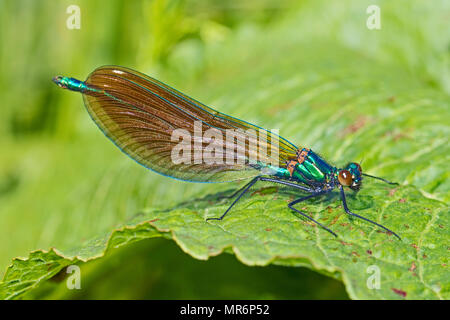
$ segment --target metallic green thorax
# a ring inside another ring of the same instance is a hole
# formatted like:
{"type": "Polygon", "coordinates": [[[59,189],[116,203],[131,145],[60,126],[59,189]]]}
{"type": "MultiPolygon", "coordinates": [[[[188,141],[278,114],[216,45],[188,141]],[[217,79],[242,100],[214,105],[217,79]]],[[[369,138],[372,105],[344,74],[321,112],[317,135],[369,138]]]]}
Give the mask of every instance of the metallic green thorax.
{"type": "Polygon", "coordinates": [[[327,183],[330,178],[334,176],[337,170],[335,167],[330,165],[318,155],[310,150],[302,163],[296,163],[295,168],[291,174],[287,168],[279,168],[277,171],[276,176],[287,179],[289,178],[306,184],[327,183]]]}

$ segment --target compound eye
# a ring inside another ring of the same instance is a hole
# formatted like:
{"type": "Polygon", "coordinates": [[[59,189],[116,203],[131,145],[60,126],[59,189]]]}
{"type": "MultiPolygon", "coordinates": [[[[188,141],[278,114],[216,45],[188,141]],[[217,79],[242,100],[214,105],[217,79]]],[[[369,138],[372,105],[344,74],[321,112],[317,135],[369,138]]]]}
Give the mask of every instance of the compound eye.
{"type": "Polygon", "coordinates": [[[350,186],[352,183],[352,177],[351,173],[347,170],[341,170],[338,175],[338,179],[340,184],[344,186],[350,186]]]}
{"type": "Polygon", "coordinates": [[[362,169],[360,165],[361,164],[355,163],[356,166],[358,171],[361,173],[362,173],[362,169]]]}

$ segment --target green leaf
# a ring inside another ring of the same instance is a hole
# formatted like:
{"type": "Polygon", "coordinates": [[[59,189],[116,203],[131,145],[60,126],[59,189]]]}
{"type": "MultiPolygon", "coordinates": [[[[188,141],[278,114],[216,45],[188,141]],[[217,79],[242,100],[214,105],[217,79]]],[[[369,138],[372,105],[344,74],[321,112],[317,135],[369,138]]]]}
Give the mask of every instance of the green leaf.
{"type": "Polygon", "coordinates": [[[131,224],[105,237],[87,242],[82,248],[65,253],[54,250],[33,252],[26,261],[16,259],[8,270],[0,287],[1,298],[13,298],[55,275],[65,266],[100,257],[104,251],[143,239],[158,236],[170,237],[187,253],[201,261],[226,251],[232,251],[239,260],[248,265],[266,265],[270,263],[291,266],[306,266],[343,280],[351,297],[362,299],[379,298],[392,299],[401,298],[398,292],[405,293],[407,298],[448,299],[447,246],[436,239],[446,238],[444,226],[448,224],[447,208],[437,201],[425,198],[411,186],[389,189],[382,185],[376,184],[362,191],[356,199],[352,199],[349,203],[358,213],[382,223],[399,232],[404,240],[399,240],[363,222],[352,220],[345,214],[337,201],[319,201],[309,202],[305,210],[340,235],[338,239],[309,223],[294,216],[286,206],[286,200],[291,198],[275,193],[262,195],[258,192],[246,199],[222,222],[207,223],[204,218],[217,216],[226,209],[227,203],[214,204],[215,197],[195,200],[173,210],[149,210],[138,215],[131,224]],[[380,290],[367,288],[367,282],[373,271],[374,265],[381,275],[380,290]]]}
{"type": "MultiPolygon", "coordinates": [[[[363,189],[356,195],[349,194],[348,204],[352,211],[386,226],[402,236],[402,242],[372,225],[344,214],[338,195],[306,201],[298,206],[338,234],[337,238],[295,215],[286,206],[288,201],[300,196],[296,191],[259,184],[221,221],[205,222],[206,217],[219,217],[231,202],[219,197],[236,189],[235,185],[195,185],[172,180],[147,171],[123,156],[95,127],[82,109],[80,99],[65,92],[57,93],[68,102],[63,108],[79,110],[80,128],[66,134],[77,138],[10,140],[3,143],[8,152],[2,160],[1,173],[0,242],[5,244],[0,260],[4,266],[15,255],[29,256],[13,259],[0,284],[0,298],[8,299],[21,297],[70,265],[101,258],[109,251],[136,241],[157,237],[172,239],[182,250],[194,258],[204,260],[224,252],[234,254],[243,264],[263,266],[270,264],[306,267],[343,281],[350,298],[358,299],[449,299],[448,247],[450,147],[448,143],[450,111],[448,92],[448,28],[439,29],[448,9],[422,4],[429,14],[424,20],[415,9],[402,3],[383,2],[383,28],[377,32],[365,29],[367,1],[350,1],[345,5],[316,1],[306,4],[269,28],[244,25],[225,40],[201,48],[204,58],[201,80],[168,68],[161,79],[219,110],[265,127],[280,129],[280,134],[301,146],[310,147],[332,163],[342,166],[349,161],[361,161],[365,172],[399,182],[401,186],[395,187],[365,178],[363,189]],[[380,289],[371,289],[368,285],[378,273],[380,277],[380,289]]],[[[173,52],[177,66],[189,64],[192,53],[173,52]]]]}
{"type": "Polygon", "coordinates": [[[224,254],[207,261],[196,260],[182,252],[174,241],[163,239],[154,239],[146,241],[141,241],[112,251],[103,258],[80,265],[81,282],[78,290],[68,290],[67,283],[72,283],[70,269],[64,269],[50,280],[22,297],[26,299],[96,299],[100,296],[104,299],[184,299],[188,296],[192,299],[228,299],[232,297],[239,299],[247,298],[258,299],[343,299],[348,298],[341,282],[305,268],[296,268],[272,265],[263,267],[245,266],[232,255],[224,254]],[[298,281],[302,281],[302,286],[298,286],[298,281]],[[268,277],[272,281],[266,281],[268,277]]]}

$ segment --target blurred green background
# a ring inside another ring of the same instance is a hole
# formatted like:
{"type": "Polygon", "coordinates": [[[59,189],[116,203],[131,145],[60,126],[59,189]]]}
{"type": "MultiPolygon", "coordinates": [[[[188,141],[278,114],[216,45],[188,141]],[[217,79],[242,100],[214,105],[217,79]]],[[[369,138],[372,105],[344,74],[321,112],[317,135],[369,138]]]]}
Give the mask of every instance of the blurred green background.
{"type": "MultiPolygon", "coordinates": [[[[308,91],[308,84],[317,81],[316,69],[323,75],[339,67],[325,57],[346,56],[347,52],[354,52],[387,65],[397,65],[399,72],[382,77],[380,88],[393,87],[406,75],[413,76],[414,86],[442,92],[443,100],[450,94],[449,68],[449,5],[442,0],[430,5],[420,1],[286,1],[265,0],[231,1],[160,0],[150,1],[92,0],[81,1],[25,0],[0,0],[0,146],[0,275],[4,272],[11,259],[18,256],[26,257],[31,250],[54,248],[64,249],[78,246],[84,241],[124,223],[144,207],[167,207],[190,197],[199,196],[211,191],[210,186],[175,181],[150,172],[128,159],[107,140],[90,119],[79,95],[58,89],[50,79],[59,74],[83,79],[98,66],[110,64],[123,65],[153,76],[218,109],[264,126],[282,128],[281,134],[300,144],[313,145],[332,155],[326,148],[326,130],[316,131],[311,127],[309,137],[294,136],[299,124],[282,112],[290,102],[300,97],[302,92],[274,92],[279,79],[298,74],[302,88],[308,91]],[[370,3],[382,6],[382,26],[391,25],[390,32],[368,31],[365,25],[367,7],[370,3]],[[72,31],[66,27],[69,5],[78,5],[81,10],[81,29],[72,31]],[[247,107],[246,100],[263,108],[247,107]]],[[[253,268],[242,265],[231,255],[221,256],[206,262],[195,261],[167,240],[150,240],[114,251],[106,258],[82,266],[88,277],[81,292],[69,292],[56,281],[47,284],[29,297],[79,298],[346,298],[345,288],[338,282],[302,268],[289,269],[281,267],[253,268]],[[297,286],[292,285],[292,278],[297,279],[297,286]]],[[[356,60],[352,66],[340,71],[345,73],[344,81],[361,81],[360,73],[367,71],[368,77],[378,77],[377,71],[356,60]]],[[[439,185],[427,187],[439,196],[439,185]]],[[[215,190],[226,190],[233,186],[217,185],[215,190]]],[[[335,72],[329,79],[336,81],[335,72]]]]}

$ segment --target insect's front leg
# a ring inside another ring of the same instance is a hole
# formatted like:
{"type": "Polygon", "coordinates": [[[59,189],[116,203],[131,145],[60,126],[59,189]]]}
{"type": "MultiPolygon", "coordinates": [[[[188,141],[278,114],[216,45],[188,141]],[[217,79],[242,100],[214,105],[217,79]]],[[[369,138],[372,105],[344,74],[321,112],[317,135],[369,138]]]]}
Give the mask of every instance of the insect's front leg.
{"type": "Polygon", "coordinates": [[[377,223],[367,218],[361,216],[350,211],[347,205],[345,193],[343,187],[343,186],[338,187],[340,188],[341,197],[344,209],[346,212],[348,214],[355,217],[359,218],[375,225],[391,233],[395,236],[400,240],[402,239],[396,234],[396,233],[380,224],[377,223]]]}

